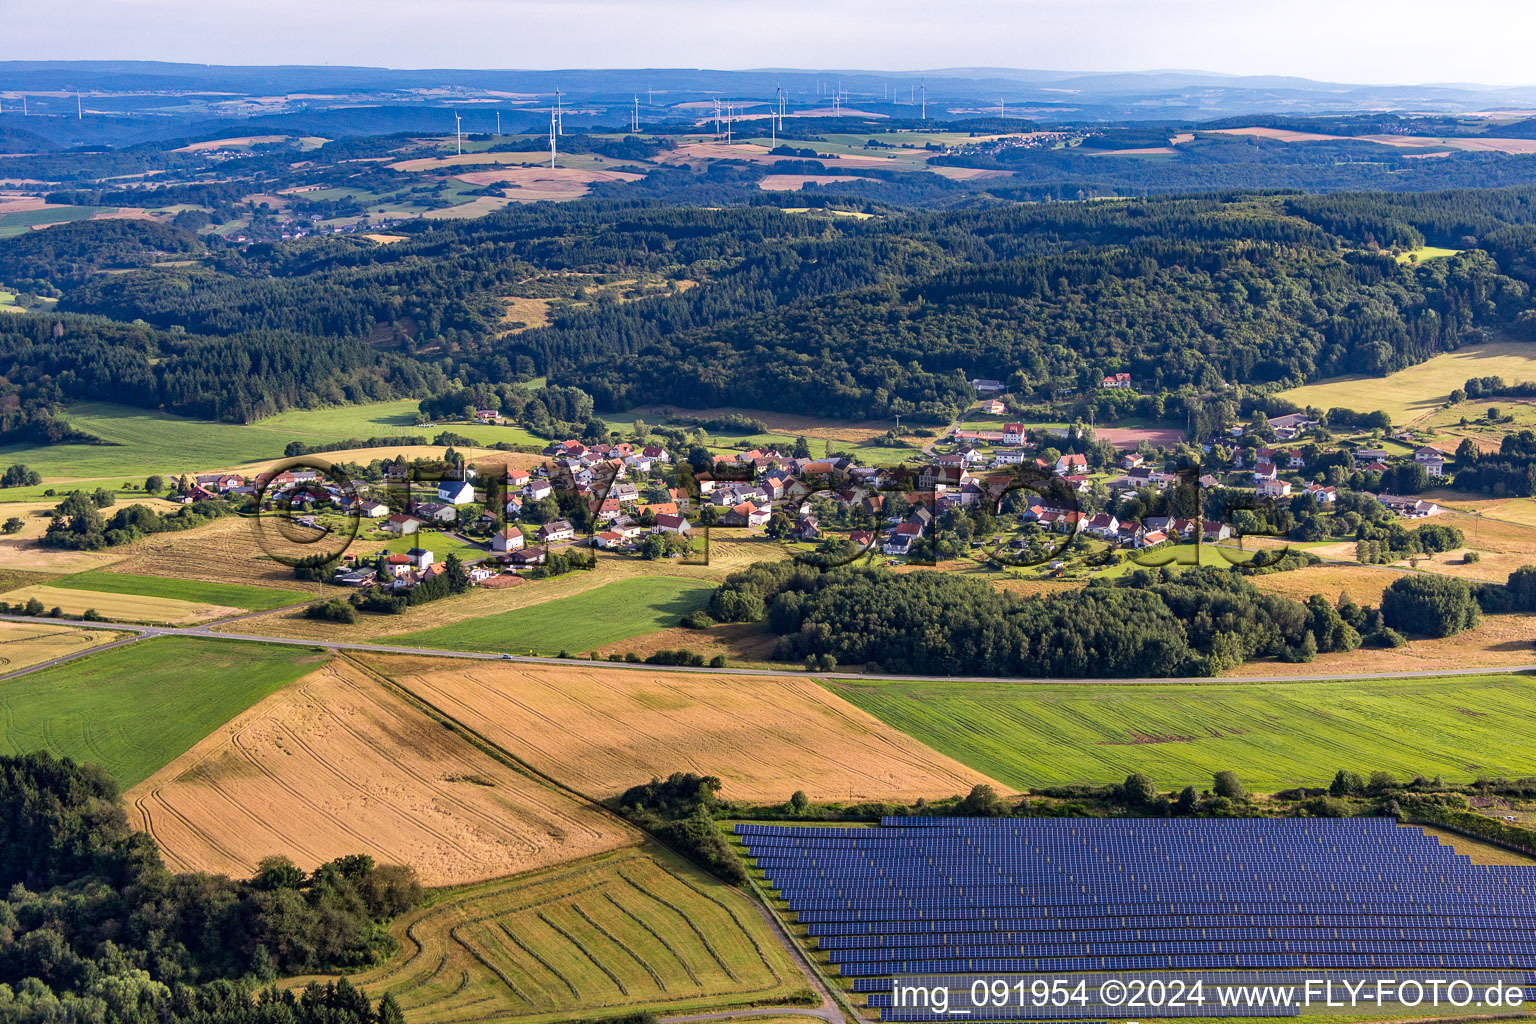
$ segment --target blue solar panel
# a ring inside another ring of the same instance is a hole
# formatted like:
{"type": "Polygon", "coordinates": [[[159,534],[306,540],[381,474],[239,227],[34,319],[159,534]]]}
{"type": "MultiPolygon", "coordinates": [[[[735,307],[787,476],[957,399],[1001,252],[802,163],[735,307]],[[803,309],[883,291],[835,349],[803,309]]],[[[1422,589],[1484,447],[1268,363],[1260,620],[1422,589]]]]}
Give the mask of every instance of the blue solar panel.
{"type": "MultiPolygon", "coordinates": [[[[885,1021],[937,1020],[929,1010],[891,1005],[881,993],[893,975],[986,972],[1174,970],[1307,970],[1530,969],[1536,965],[1536,866],[1480,866],[1418,829],[1400,827],[1390,819],[986,819],[891,817],[872,830],[738,824],[736,829],[754,862],[838,971],[869,997],[885,1021]]],[[[972,1014],[973,1019],[1017,1019],[1014,1011],[972,1014]]],[[[1044,1020],[1074,1016],[1058,1008],[1038,1015],[1044,1020]]]]}

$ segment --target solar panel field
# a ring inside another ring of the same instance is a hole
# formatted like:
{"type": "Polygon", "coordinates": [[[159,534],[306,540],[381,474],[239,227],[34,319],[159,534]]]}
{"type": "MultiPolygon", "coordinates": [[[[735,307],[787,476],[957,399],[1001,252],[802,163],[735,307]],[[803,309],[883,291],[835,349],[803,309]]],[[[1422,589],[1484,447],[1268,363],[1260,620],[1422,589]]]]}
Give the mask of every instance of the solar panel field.
{"type": "MultiPolygon", "coordinates": [[[[736,831],[759,870],[834,970],[886,1020],[940,1020],[947,1016],[932,1005],[895,1004],[892,978],[965,979],[1005,973],[1137,971],[1508,971],[1525,980],[1536,953],[1536,866],[1478,866],[1417,828],[1398,827],[1392,819],[1003,819],[886,817],[879,828],[849,829],[737,824],[736,831]]],[[[1103,1017],[1104,1004],[1050,1006],[1042,1017],[1103,1017]]],[[[1018,1006],[982,1006],[967,1012],[973,1019],[1018,1019],[1018,1006]]]]}

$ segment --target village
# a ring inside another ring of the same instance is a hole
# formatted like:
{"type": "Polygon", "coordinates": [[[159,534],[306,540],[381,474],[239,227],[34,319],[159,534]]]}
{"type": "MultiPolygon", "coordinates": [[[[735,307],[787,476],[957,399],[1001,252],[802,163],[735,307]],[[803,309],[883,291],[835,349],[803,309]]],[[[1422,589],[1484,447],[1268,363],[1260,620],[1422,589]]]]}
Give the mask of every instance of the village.
{"type": "MultiPolygon", "coordinates": [[[[443,573],[449,554],[465,565],[469,584],[495,588],[591,565],[593,554],[640,559],[707,557],[707,532],[728,529],[779,542],[794,556],[815,565],[941,566],[958,558],[1029,576],[1121,572],[1149,550],[1241,545],[1244,536],[1352,537],[1361,520],[1361,497],[1381,510],[1365,518],[1422,519],[1442,511],[1434,501],[1384,488],[1386,481],[1407,480],[1413,493],[1447,474],[1447,455],[1403,432],[1336,439],[1320,419],[1300,413],[1253,420],[1191,445],[1176,431],[1116,432],[1110,440],[1081,424],[1060,428],[1011,421],[1000,381],[976,380],[979,401],[921,455],[894,466],[871,466],[834,451],[819,459],[766,448],[716,451],[705,465],[652,442],[564,440],[514,461],[389,462],[377,483],[339,478],[316,463],[254,476],[218,472],[182,478],[181,501],[221,498],[286,514],[298,528],[333,534],[355,519],[357,544],[328,569],[332,584],[404,594],[443,573]]],[[[1105,377],[1105,389],[1131,388],[1129,374],[1105,377]]]]}

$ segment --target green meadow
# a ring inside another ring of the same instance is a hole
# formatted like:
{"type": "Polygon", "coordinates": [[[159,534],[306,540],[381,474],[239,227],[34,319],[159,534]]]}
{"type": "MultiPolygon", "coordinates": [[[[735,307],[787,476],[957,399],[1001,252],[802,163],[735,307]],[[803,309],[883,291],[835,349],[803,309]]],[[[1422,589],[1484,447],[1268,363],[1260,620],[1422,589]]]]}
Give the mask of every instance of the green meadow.
{"type": "Polygon", "coordinates": [[[383,638],[380,642],[440,649],[525,654],[584,653],[606,645],[677,625],[682,616],[705,605],[714,587],[709,581],[678,577],[645,575],[626,578],[576,595],[430,629],[383,638]]]}
{"type": "Polygon", "coordinates": [[[181,637],[166,637],[140,641],[0,683],[0,752],[11,754],[40,750],[103,766],[125,790],[148,777],[214,730],[263,698],[320,666],[327,656],[306,648],[181,637]]]}
{"type": "Polygon", "coordinates": [[[1536,737],[1527,726],[1536,714],[1536,678],[1518,675],[1268,684],[1259,680],[1181,684],[1078,683],[1074,684],[836,681],[828,688],[878,718],[999,781],[1020,789],[1078,782],[1117,783],[1133,772],[1145,772],[1162,787],[1209,786],[1216,771],[1231,769],[1254,791],[1272,791],[1297,785],[1326,785],[1339,768],[1363,773],[1386,770],[1406,780],[1420,774],[1464,782],[1482,776],[1536,775],[1536,737]]]}
{"type": "MultiPolygon", "coordinates": [[[[445,429],[487,446],[502,442],[541,448],[546,442],[517,427],[460,424],[418,427],[413,423],[418,401],[410,400],[316,410],[294,410],[248,425],[204,421],[108,403],[80,403],[69,408],[67,421],[104,442],[50,445],[22,444],[0,445],[0,464],[27,463],[44,475],[46,485],[62,480],[105,481],[109,486],[127,481],[139,484],[151,473],[172,474],[236,467],[249,462],[281,458],[286,445],[293,441],[320,444],[374,437],[425,436],[429,439],[445,429]]],[[[0,497],[6,500],[36,500],[42,489],[7,489],[0,497]]],[[[389,449],[381,447],[379,457],[388,457],[389,449]]]]}
{"type": "Polygon", "coordinates": [[[141,575],[99,570],[85,572],[49,580],[49,586],[73,590],[174,599],[258,611],[263,611],[314,599],[312,593],[287,589],[187,580],[170,577],[141,575]]]}

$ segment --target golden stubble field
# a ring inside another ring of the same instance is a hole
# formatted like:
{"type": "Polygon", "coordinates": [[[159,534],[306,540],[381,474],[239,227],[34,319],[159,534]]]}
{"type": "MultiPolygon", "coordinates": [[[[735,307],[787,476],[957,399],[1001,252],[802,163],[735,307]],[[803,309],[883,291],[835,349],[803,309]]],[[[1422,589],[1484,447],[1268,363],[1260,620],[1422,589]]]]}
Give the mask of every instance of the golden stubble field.
{"type": "Polygon", "coordinates": [[[91,610],[108,620],[162,625],[186,626],[239,614],[242,609],[209,603],[168,598],[59,588],[43,585],[32,585],[4,592],[3,599],[13,604],[21,604],[33,599],[40,601],[47,609],[60,608],[65,615],[80,616],[91,610]]]}
{"type": "MultiPolygon", "coordinates": [[[[49,574],[69,574],[103,567],[123,558],[122,550],[96,551],[75,551],[42,547],[39,542],[52,520],[52,512],[63,498],[39,502],[10,502],[0,505],[0,520],[16,517],[23,521],[21,532],[9,535],[0,535],[0,567],[49,574]]],[[[162,499],[135,496],[121,504],[143,504],[162,515],[179,507],[162,499]]],[[[116,509],[110,508],[102,512],[108,518],[116,509]]]]}
{"type": "Polygon", "coordinates": [[[594,664],[551,667],[362,654],[359,659],[433,706],[562,784],[593,797],[608,797],[654,777],[684,770],[721,777],[726,798],[770,802],[785,801],[797,789],[816,800],[890,800],[963,794],[980,782],[1008,788],[900,733],[803,676],[740,676],[623,669],[594,664]]]}
{"type": "Polygon", "coordinates": [[[380,862],[411,864],[427,885],[451,885],[513,874],[632,844],[640,837],[622,821],[488,755],[347,660],[339,659],[255,705],[126,794],[133,823],[155,836],[172,868],[248,876],[265,855],[284,854],[305,869],[344,854],[367,853],[380,862]]]}
{"type": "Polygon", "coordinates": [[[72,655],[99,645],[123,638],[127,634],[109,630],[91,630],[56,624],[48,621],[20,622],[0,621],[0,675],[27,668],[55,658],[72,655]]]}

